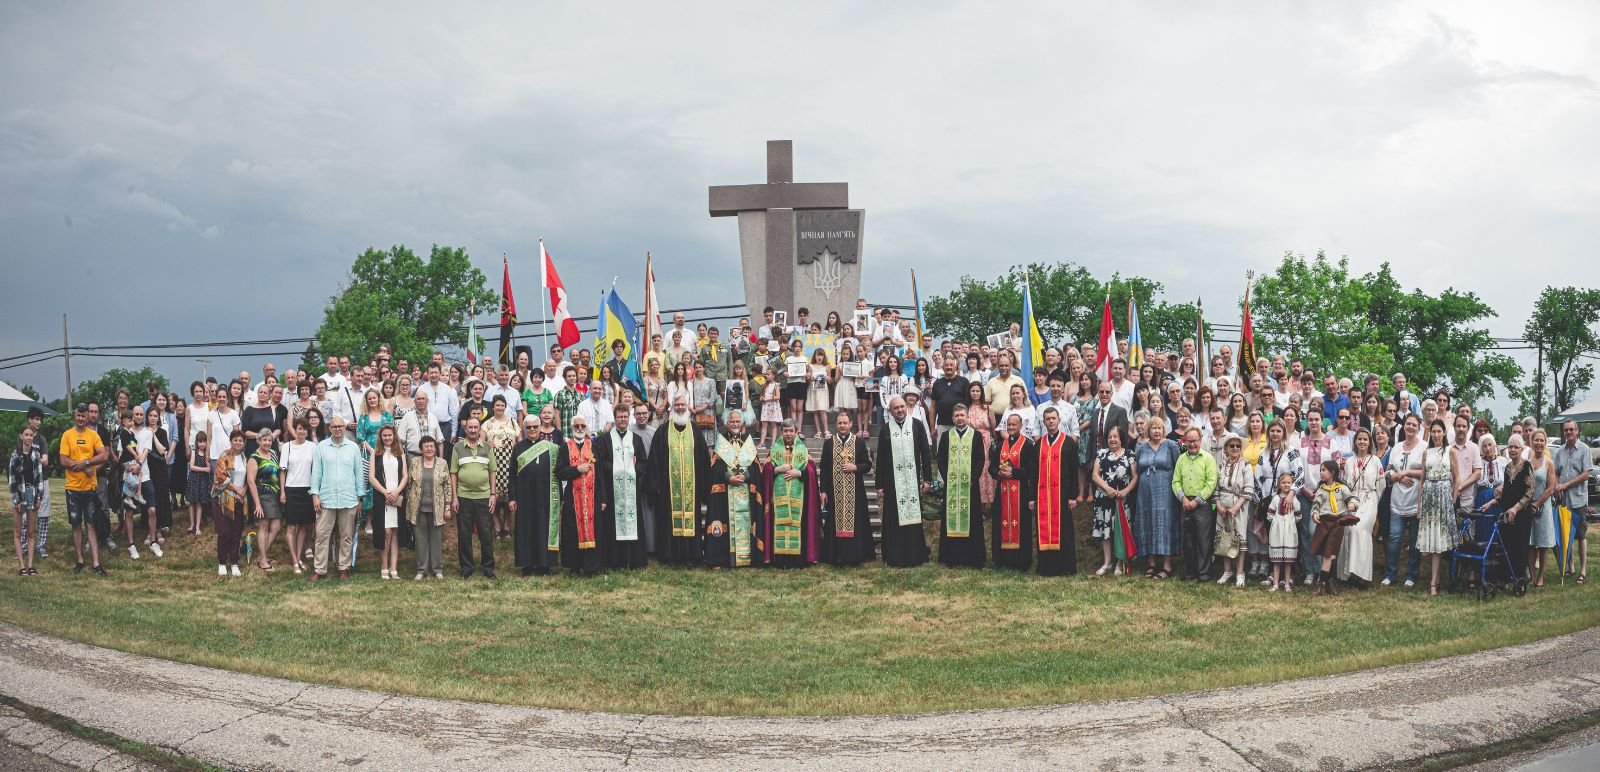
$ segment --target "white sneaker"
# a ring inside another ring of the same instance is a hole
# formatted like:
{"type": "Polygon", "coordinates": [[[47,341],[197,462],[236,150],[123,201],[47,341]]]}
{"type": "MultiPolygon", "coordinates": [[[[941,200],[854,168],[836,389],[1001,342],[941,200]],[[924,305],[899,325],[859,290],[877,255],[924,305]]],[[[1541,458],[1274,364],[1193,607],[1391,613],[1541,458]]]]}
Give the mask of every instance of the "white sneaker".
{"type": "Polygon", "coordinates": [[[136,560],[140,559],[140,555],[135,545],[130,544],[128,547],[128,551],[131,559],[136,560]]]}
{"type": "Polygon", "coordinates": [[[147,546],[157,558],[164,557],[164,553],[159,544],[153,542],[147,546]]]}
{"type": "Polygon", "coordinates": [[[1404,580],[1403,586],[1407,588],[1415,588],[1415,581],[1410,579],[1404,580]]]}
{"type": "Polygon", "coordinates": [[[239,577],[242,575],[239,567],[236,563],[235,565],[230,566],[230,573],[231,577],[239,577]]]}
{"type": "Polygon", "coordinates": [[[1242,588],[1245,586],[1246,578],[1243,574],[1236,576],[1236,588],[1242,588]]]}
{"type": "Polygon", "coordinates": [[[1380,585],[1385,587],[1390,586],[1393,584],[1392,580],[1388,578],[1384,578],[1380,583],[1380,585]]]}
{"type": "Polygon", "coordinates": [[[444,572],[441,570],[436,570],[434,573],[434,579],[444,579],[444,572]]]}
{"type": "Polygon", "coordinates": [[[223,564],[218,564],[218,570],[217,572],[219,577],[227,577],[227,567],[223,564]]]}
{"type": "Polygon", "coordinates": [[[1234,578],[1234,574],[1230,571],[1228,571],[1223,573],[1217,583],[1220,585],[1224,585],[1234,578]]]}
{"type": "Polygon", "coordinates": [[[424,573],[419,571],[414,577],[413,581],[420,581],[424,579],[424,573]]]}
{"type": "Polygon", "coordinates": [[[1306,586],[1309,586],[1313,584],[1314,578],[1310,575],[1306,575],[1302,583],[1306,586]]]}

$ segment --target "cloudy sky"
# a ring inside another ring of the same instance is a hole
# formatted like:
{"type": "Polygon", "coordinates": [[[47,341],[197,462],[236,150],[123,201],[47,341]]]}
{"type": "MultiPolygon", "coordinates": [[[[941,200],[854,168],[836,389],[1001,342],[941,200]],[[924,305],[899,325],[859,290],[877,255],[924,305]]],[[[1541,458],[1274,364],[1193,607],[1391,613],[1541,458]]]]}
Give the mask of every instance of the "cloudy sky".
{"type": "MultiPolygon", "coordinates": [[[[274,3],[259,9],[224,3],[5,2],[0,12],[0,224],[0,303],[12,321],[0,328],[0,358],[60,345],[59,314],[70,310],[75,345],[310,336],[354,255],[367,246],[461,244],[493,282],[507,253],[526,318],[537,301],[536,238],[545,238],[575,298],[587,298],[614,277],[636,297],[645,250],[655,253],[663,307],[702,305],[707,297],[740,297],[735,222],[706,215],[706,186],[764,181],[764,140],[794,139],[798,181],[849,181],[852,205],[867,208],[866,294],[895,303],[909,299],[906,268],[916,265],[925,293],[947,292],[964,273],[991,279],[1005,264],[1070,258],[1101,274],[1138,273],[1164,281],[1173,297],[1205,296],[1209,310],[1235,302],[1246,268],[1269,269],[1284,251],[1346,253],[1359,273],[1389,259],[1407,287],[1472,289],[1502,310],[1493,332],[1516,336],[1540,287],[1554,283],[1600,284],[1600,142],[1600,7],[1586,3],[1448,3],[919,3],[911,14],[899,4],[569,3],[274,3]]],[[[187,359],[76,359],[74,379],[151,362],[185,382],[198,372],[187,359]]],[[[0,371],[0,378],[61,393],[60,361],[0,371]]],[[[259,361],[215,359],[213,372],[259,361]]]]}

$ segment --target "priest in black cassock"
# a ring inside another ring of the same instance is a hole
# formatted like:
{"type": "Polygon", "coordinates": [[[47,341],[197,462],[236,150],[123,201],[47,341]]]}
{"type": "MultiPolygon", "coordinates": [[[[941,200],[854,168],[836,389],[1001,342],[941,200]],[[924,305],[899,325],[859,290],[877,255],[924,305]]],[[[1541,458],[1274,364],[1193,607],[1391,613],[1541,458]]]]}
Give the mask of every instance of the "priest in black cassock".
{"type": "Polygon", "coordinates": [[[1078,457],[1076,440],[1061,429],[1061,418],[1055,406],[1046,406],[1041,409],[1045,431],[1033,444],[1034,451],[1033,478],[1034,495],[1031,502],[1037,557],[1036,571],[1040,576],[1061,576],[1076,574],[1076,559],[1072,512],[1077,503],[1077,487],[1078,457]]]}
{"type": "Polygon", "coordinates": [[[983,438],[968,425],[967,405],[957,403],[952,412],[953,426],[940,437],[936,458],[945,485],[944,514],[940,528],[939,563],[951,566],[983,567],[987,557],[984,550],[983,508],[977,484],[986,464],[983,438]]]}
{"type": "Polygon", "coordinates": [[[548,574],[551,567],[559,561],[560,512],[561,508],[560,483],[555,474],[559,453],[558,445],[543,438],[543,426],[539,415],[528,415],[523,422],[523,437],[511,451],[511,510],[515,520],[514,543],[515,564],[521,569],[524,576],[548,574]]]}
{"type": "Polygon", "coordinates": [[[555,474],[563,481],[560,539],[561,564],[573,575],[595,575],[602,569],[602,559],[598,536],[594,446],[590,437],[587,419],[580,415],[573,418],[571,434],[561,448],[555,474]]]}
{"type": "Polygon", "coordinates": [[[878,443],[876,484],[881,505],[884,563],[892,567],[912,567],[927,562],[928,550],[922,524],[921,499],[928,490],[931,477],[931,463],[928,437],[923,423],[909,417],[906,402],[896,396],[889,403],[890,418],[881,429],[878,443]]]}
{"type": "Polygon", "coordinates": [[[1033,469],[1037,454],[1032,442],[1021,433],[1021,415],[1012,414],[1007,417],[1003,435],[993,444],[990,461],[991,475],[998,481],[991,520],[993,524],[993,555],[995,566],[1026,571],[1030,567],[1033,548],[1033,510],[1029,505],[1034,494],[1033,469]]]}
{"type": "Polygon", "coordinates": [[[835,565],[857,565],[875,556],[864,479],[872,468],[866,440],[855,435],[850,410],[840,409],[835,419],[837,433],[825,439],[821,456],[822,550],[822,560],[835,565]]]}
{"type": "Polygon", "coordinates": [[[665,563],[679,565],[699,565],[703,558],[702,532],[700,526],[709,492],[710,452],[702,436],[691,423],[687,396],[679,395],[674,401],[668,419],[656,430],[649,453],[647,477],[652,488],[653,502],[652,510],[657,522],[658,558],[665,563]]]}
{"type": "Polygon", "coordinates": [[[643,440],[629,431],[630,408],[620,405],[614,409],[614,424],[612,429],[602,434],[593,441],[596,470],[596,500],[598,504],[598,528],[604,564],[609,568],[643,568],[647,561],[644,528],[643,501],[646,451],[643,440]]]}

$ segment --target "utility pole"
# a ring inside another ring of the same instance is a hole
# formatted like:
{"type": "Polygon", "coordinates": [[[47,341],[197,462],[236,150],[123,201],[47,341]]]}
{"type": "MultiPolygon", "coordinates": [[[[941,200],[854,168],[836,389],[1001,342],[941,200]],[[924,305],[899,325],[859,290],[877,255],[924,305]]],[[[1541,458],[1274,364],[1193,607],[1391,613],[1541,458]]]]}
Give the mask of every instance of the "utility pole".
{"type": "Polygon", "coordinates": [[[202,381],[205,381],[208,377],[208,365],[211,360],[208,358],[198,358],[194,360],[201,365],[202,371],[202,381]]]}
{"type": "Polygon", "coordinates": [[[1535,388],[1534,409],[1536,422],[1542,425],[1543,421],[1542,406],[1542,397],[1544,378],[1542,366],[1543,343],[1541,338],[1537,342],[1537,350],[1536,371],[1533,384],[1535,388]]]}
{"type": "Polygon", "coordinates": [[[62,349],[64,358],[66,385],[66,403],[68,414],[74,412],[73,390],[70,369],[70,348],[68,336],[67,314],[63,312],[63,345],[62,349]]]}

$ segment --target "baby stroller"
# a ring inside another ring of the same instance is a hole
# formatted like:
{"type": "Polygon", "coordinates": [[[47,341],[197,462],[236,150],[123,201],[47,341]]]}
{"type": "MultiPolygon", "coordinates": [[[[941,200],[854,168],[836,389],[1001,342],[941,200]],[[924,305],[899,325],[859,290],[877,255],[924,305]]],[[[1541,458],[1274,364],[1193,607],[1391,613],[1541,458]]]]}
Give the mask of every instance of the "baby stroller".
{"type": "Polygon", "coordinates": [[[1481,601],[1493,598],[1498,591],[1507,590],[1517,597],[1525,596],[1527,583],[1523,577],[1513,575],[1509,551],[1500,533],[1502,512],[1497,505],[1480,503],[1478,507],[1459,516],[1460,544],[1453,550],[1451,565],[1451,589],[1459,593],[1475,583],[1481,601]]]}

